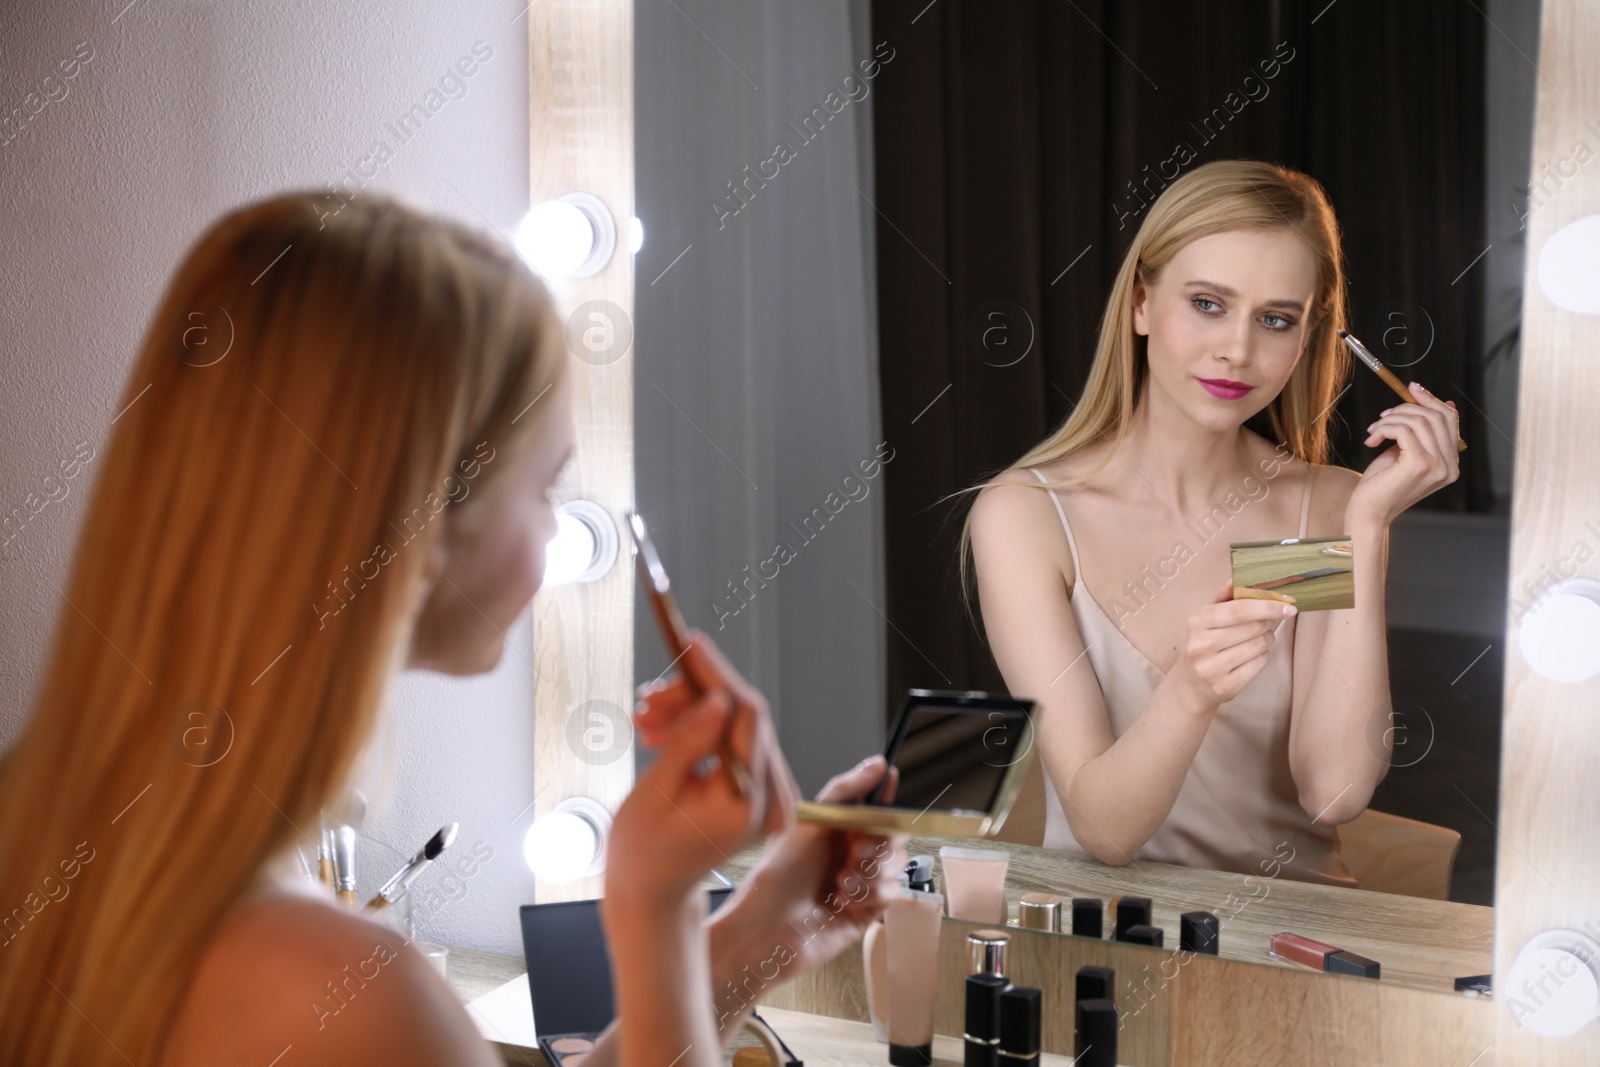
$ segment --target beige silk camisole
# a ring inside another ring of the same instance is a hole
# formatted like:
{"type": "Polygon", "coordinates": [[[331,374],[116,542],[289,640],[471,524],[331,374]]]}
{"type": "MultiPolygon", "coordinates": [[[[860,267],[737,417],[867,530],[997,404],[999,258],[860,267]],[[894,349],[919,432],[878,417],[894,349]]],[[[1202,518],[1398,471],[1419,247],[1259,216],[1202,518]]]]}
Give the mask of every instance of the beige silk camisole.
{"type": "MultiPolygon", "coordinates": [[[[1337,829],[1314,823],[1301,808],[1287,753],[1293,694],[1294,617],[1280,621],[1266,666],[1236,697],[1220,706],[1193,760],[1168,817],[1132,859],[1355,887],[1356,883],[1340,855],[1337,829]]],[[[1121,737],[1144,710],[1165,675],[1116,626],[1085,586],[1078,550],[1059,496],[1039,470],[1029,468],[1050,494],[1065,531],[1075,572],[1069,603],[1104,698],[1113,737],[1121,737]]],[[[1046,848],[1083,851],[1071,832],[1057,791],[1046,768],[1046,827],[1043,843],[1046,848]]],[[[1305,537],[1311,496],[1312,467],[1303,496],[1298,536],[1305,537]]]]}

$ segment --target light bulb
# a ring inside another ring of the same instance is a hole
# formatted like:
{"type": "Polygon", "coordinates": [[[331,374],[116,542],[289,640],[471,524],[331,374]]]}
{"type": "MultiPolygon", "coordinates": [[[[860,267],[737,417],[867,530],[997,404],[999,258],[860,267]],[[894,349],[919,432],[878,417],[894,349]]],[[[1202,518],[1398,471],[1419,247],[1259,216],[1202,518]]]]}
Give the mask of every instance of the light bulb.
{"type": "Polygon", "coordinates": [[[1523,655],[1534,670],[1551,680],[1565,682],[1582,681],[1600,672],[1600,582],[1587,579],[1575,579],[1556,586],[1523,617],[1519,627],[1519,636],[1523,655]]]}
{"type": "MultiPolygon", "coordinates": [[[[1558,929],[1543,932],[1530,939],[1519,953],[1503,984],[1508,1009],[1518,1026],[1544,1036],[1559,1037],[1577,1032],[1600,1015],[1600,944],[1579,931],[1558,929]]],[[[1503,990],[1497,985],[1495,996],[1500,997],[1503,990]]]]}
{"type": "Polygon", "coordinates": [[[529,828],[524,840],[524,859],[537,878],[553,885],[600,873],[604,868],[606,839],[611,825],[610,814],[600,805],[588,797],[572,797],[562,801],[551,811],[537,818],[529,828]]]}
{"type": "Polygon", "coordinates": [[[539,204],[532,208],[517,229],[514,240],[517,251],[532,268],[547,278],[560,278],[570,276],[587,260],[594,248],[596,235],[589,217],[578,207],[568,202],[557,200],[539,204]]]}
{"type": "Polygon", "coordinates": [[[609,513],[600,505],[590,500],[576,499],[563,503],[557,511],[557,533],[546,548],[546,570],[542,585],[549,586],[577,582],[590,582],[601,578],[611,570],[617,558],[619,546],[617,528],[609,513]]]}
{"type": "Polygon", "coordinates": [[[1577,219],[1563,226],[1548,238],[1538,256],[1537,275],[1540,288],[1553,303],[1566,310],[1584,314],[1600,315],[1600,214],[1592,214],[1577,219]]]}
{"type": "Polygon", "coordinates": [[[542,585],[551,586],[569,583],[578,579],[589,567],[594,558],[597,541],[594,529],[563,508],[557,512],[557,533],[546,548],[546,570],[542,585]]]}

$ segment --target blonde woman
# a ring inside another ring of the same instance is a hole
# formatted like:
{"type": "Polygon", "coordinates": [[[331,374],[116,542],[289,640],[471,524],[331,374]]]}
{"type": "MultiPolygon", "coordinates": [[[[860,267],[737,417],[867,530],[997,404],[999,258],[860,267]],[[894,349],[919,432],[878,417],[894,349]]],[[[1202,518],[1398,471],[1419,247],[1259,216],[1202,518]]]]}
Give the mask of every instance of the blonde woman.
{"type": "Polygon", "coordinates": [[[1039,749],[1047,783],[1045,845],[1084,851],[1113,866],[1143,859],[1353,886],[1339,853],[1337,827],[1361,814],[1388,767],[1390,747],[1384,601],[1387,536],[1399,513],[1457,477],[1455,408],[1413,383],[1414,401],[1391,408],[1367,429],[1366,446],[1393,442],[1360,473],[1328,464],[1327,423],[1349,367],[1336,331],[1344,325],[1345,285],[1336,219],[1319,185],[1304,174],[1258,161],[1223,161],[1199,166],[1166,189],[1147,214],[1116,276],[1084,395],[1061,427],[979,491],[963,534],[962,564],[971,550],[986,635],[1010,690],[1042,702],[1039,749]],[[1231,599],[1228,542],[1336,535],[1353,539],[1356,607],[1304,615],[1279,602],[1231,599]]]}
{"type": "MultiPolygon", "coordinates": [[[[369,193],[338,207],[317,193],[275,196],[226,215],[199,238],[168,285],[126,386],[78,547],[48,666],[31,720],[0,770],[0,1063],[48,1067],[100,1064],[483,1064],[498,1062],[449,987],[391,930],[311,890],[293,855],[340,792],[382,714],[391,677],[404,666],[471,675],[498,662],[506,633],[539,586],[555,521],[549,493],[572,449],[568,361],[546,289],[501,244],[369,193]],[[337,986],[344,1007],[331,1018],[323,998],[337,986]]],[[[730,982],[826,900],[830,926],[785,957],[777,981],[821,963],[881,912],[898,842],[789,827],[795,790],[760,697],[698,633],[682,667],[701,695],[680,679],[641,692],[640,739],[663,753],[616,816],[605,904],[621,1015],[592,1059],[638,1066],[715,1063],[751,998],[729,999],[730,982]],[[776,846],[708,929],[700,880],[712,864],[781,830],[776,846]],[[757,783],[746,799],[697,767],[725,732],[757,783]],[[849,883],[847,907],[834,906],[835,887],[849,883]]],[[[872,762],[834,780],[825,791],[846,800],[867,792],[883,768],[872,762]]]]}

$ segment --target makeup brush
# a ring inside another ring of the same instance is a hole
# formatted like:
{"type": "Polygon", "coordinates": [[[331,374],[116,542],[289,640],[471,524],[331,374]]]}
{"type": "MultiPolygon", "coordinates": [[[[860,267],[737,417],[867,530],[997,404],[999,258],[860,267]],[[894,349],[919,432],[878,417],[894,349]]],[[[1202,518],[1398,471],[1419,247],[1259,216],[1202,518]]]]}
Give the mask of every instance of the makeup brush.
{"type": "Polygon", "coordinates": [[[421,850],[384,884],[380,891],[364,906],[370,910],[381,910],[393,904],[406,894],[411,884],[427,866],[453,842],[459,827],[458,822],[452,822],[432,836],[421,850]]]}
{"type": "Polygon", "coordinates": [[[336,880],[334,868],[332,831],[327,827],[325,816],[320,818],[319,838],[317,847],[318,879],[329,888],[335,888],[336,880]]]}
{"type": "MultiPolygon", "coordinates": [[[[1346,330],[1340,329],[1337,333],[1359,360],[1382,379],[1403,402],[1415,404],[1415,397],[1400,379],[1384,365],[1358,340],[1346,330]]],[[[1457,447],[1459,452],[1464,451],[1468,446],[1458,435],[1457,447]]]]}
{"type": "MultiPolygon", "coordinates": [[[[635,512],[628,512],[628,519],[637,547],[638,574],[644,586],[663,640],[675,664],[687,652],[689,633],[670,589],[671,584],[641,516],[635,512]]],[[[725,735],[717,742],[717,758],[739,797],[748,797],[752,789],[751,773],[743,762],[732,750],[725,735]]],[[[685,670],[683,677],[696,692],[700,689],[685,670]]]]}
{"type": "Polygon", "coordinates": [[[353,907],[359,904],[357,893],[357,854],[358,830],[364,819],[367,808],[367,796],[359,789],[351,788],[344,793],[335,807],[335,825],[332,831],[332,855],[336,892],[341,900],[353,907]]]}
{"type": "Polygon", "coordinates": [[[356,855],[358,837],[355,829],[348,825],[340,825],[334,829],[334,845],[333,854],[336,882],[336,893],[340,900],[353,907],[358,905],[356,855]]]}

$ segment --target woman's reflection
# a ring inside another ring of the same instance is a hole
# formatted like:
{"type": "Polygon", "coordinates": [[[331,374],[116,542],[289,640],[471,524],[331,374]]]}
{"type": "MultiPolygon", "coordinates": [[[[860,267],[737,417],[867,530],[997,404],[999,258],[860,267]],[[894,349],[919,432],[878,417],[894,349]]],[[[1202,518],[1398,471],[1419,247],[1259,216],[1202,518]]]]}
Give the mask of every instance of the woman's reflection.
{"type": "Polygon", "coordinates": [[[1327,423],[1351,367],[1335,332],[1345,324],[1346,291],[1337,221],[1320,185],[1309,176],[1267,163],[1235,160],[1201,165],[1169,187],[1148,212],[1116,276],[1084,395],[1061,427],[982,488],[968,518],[961,561],[970,549],[987,636],[1010,691],[1040,701],[1039,749],[1047,778],[1045,846],[1086,851],[1113,866],[1141,859],[1353,886],[1335,827],[1360,815],[1388,768],[1390,748],[1384,600],[1387,531],[1400,512],[1457,478],[1455,407],[1413,384],[1414,401],[1386,411],[1367,431],[1366,446],[1394,442],[1360,473],[1331,465],[1327,423]],[[1231,598],[1229,542],[1336,535],[1354,541],[1356,607],[1297,616],[1291,604],[1231,598]]]}

